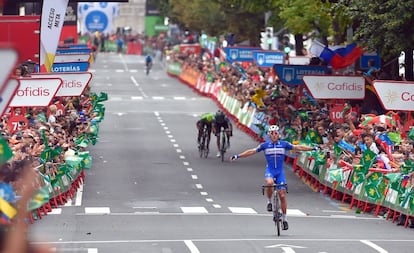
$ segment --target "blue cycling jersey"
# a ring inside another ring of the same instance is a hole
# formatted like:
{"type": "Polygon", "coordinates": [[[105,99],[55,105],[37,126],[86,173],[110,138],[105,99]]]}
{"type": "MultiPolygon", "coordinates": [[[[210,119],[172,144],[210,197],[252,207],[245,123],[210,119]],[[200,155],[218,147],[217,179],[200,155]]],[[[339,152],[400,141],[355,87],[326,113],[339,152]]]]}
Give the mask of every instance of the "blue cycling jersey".
{"type": "Polygon", "coordinates": [[[267,170],[273,171],[274,172],[278,172],[283,171],[283,165],[285,157],[285,154],[286,150],[291,150],[293,149],[293,145],[286,141],[282,141],[280,140],[274,143],[270,141],[265,142],[260,145],[257,149],[256,151],[258,152],[263,151],[267,162],[267,170]]]}

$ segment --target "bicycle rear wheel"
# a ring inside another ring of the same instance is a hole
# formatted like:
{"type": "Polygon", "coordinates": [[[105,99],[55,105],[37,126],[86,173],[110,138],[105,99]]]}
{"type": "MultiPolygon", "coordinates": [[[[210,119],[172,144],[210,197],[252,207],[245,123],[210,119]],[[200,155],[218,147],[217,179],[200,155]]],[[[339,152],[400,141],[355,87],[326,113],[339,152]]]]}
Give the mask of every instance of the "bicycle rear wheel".
{"type": "Polygon", "coordinates": [[[279,199],[277,191],[274,191],[273,202],[274,200],[273,207],[273,218],[276,228],[278,238],[280,236],[281,228],[281,221],[279,215],[280,206],[279,199]]]}

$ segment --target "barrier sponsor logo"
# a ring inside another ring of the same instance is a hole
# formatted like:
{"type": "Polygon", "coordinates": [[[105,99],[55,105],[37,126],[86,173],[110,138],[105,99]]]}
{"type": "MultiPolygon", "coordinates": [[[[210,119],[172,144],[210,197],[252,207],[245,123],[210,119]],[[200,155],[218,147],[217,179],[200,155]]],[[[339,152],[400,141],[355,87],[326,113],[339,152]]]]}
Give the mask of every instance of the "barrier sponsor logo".
{"type": "Polygon", "coordinates": [[[32,75],[32,78],[46,78],[44,77],[53,78],[59,78],[63,80],[63,82],[61,86],[56,94],[57,97],[72,96],[80,96],[88,86],[90,81],[92,78],[92,73],[87,72],[85,73],[70,73],[48,74],[42,74],[32,75]]]}
{"type": "Polygon", "coordinates": [[[72,62],[70,63],[54,63],[52,68],[52,72],[86,72],[89,68],[89,62],[72,62]]]}
{"type": "Polygon", "coordinates": [[[303,80],[303,76],[308,75],[322,75],[326,74],[328,69],[326,67],[320,66],[295,65],[274,65],[274,69],[283,84],[288,85],[302,85],[304,84],[303,80]]]}
{"type": "Polygon", "coordinates": [[[62,83],[62,79],[58,78],[21,78],[20,81],[20,85],[15,94],[9,106],[12,107],[25,107],[48,106],[53,98],[54,97],[62,83]]]}
{"type": "Polygon", "coordinates": [[[374,81],[373,85],[383,106],[387,110],[395,110],[410,111],[414,111],[414,82],[409,82],[387,81],[374,81]]]}
{"type": "Polygon", "coordinates": [[[303,76],[303,80],[314,98],[319,99],[363,99],[365,96],[365,81],[363,77],[359,76],[331,76],[311,75],[303,76]]]}
{"type": "Polygon", "coordinates": [[[253,51],[259,51],[262,49],[253,47],[252,48],[246,47],[225,47],[224,50],[227,56],[227,60],[233,62],[233,61],[244,62],[253,62],[254,59],[253,55],[253,51]]]}
{"type": "Polygon", "coordinates": [[[181,44],[180,47],[180,52],[183,53],[190,54],[188,55],[195,54],[200,54],[201,52],[201,46],[197,44],[181,44]]]}
{"type": "Polygon", "coordinates": [[[274,64],[283,64],[285,55],[283,52],[273,51],[255,51],[254,50],[253,55],[254,60],[259,67],[273,67],[274,64]]]}

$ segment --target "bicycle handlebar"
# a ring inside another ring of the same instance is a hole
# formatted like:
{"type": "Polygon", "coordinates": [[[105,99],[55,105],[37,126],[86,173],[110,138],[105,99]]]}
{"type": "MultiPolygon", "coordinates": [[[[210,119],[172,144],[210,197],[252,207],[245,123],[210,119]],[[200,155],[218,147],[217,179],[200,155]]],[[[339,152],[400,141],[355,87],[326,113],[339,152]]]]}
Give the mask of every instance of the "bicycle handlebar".
{"type": "Polygon", "coordinates": [[[288,188],[286,183],[282,183],[284,184],[275,184],[268,186],[270,185],[262,185],[262,193],[264,196],[264,192],[265,188],[273,188],[275,190],[279,187],[286,187],[286,191],[288,194],[288,188]]]}

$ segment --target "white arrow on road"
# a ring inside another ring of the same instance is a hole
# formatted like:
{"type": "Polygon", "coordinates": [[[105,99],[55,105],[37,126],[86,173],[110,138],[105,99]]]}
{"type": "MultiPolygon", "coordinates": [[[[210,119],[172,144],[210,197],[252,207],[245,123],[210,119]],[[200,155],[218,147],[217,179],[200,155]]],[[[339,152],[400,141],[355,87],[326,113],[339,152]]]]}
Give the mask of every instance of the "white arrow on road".
{"type": "Polygon", "coordinates": [[[295,253],[294,248],[298,248],[297,249],[301,248],[305,248],[307,247],[292,245],[281,244],[278,244],[274,245],[267,246],[264,248],[280,248],[282,249],[284,253],[295,253]]]}

